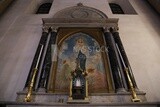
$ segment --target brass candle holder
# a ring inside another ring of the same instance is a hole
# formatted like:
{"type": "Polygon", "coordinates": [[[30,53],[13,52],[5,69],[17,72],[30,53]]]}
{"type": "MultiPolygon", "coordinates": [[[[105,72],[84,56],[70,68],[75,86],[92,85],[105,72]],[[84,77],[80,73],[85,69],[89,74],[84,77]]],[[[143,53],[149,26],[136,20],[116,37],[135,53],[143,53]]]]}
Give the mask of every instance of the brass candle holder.
{"type": "Polygon", "coordinates": [[[40,59],[42,53],[43,47],[43,45],[41,45],[41,48],[38,58],[36,65],[36,66],[33,70],[33,75],[31,79],[31,81],[28,87],[28,91],[26,97],[24,98],[24,102],[31,102],[32,100],[31,96],[33,91],[33,88],[35,81],[36,76],[38,71],[38,67],[40,59]]]}
{"type": "Polygon", "coordinates": [[[126,66],[120,51],[118,46],[119,45],[115,44],[118,52],[123,65],[125,69],[125,73],[126,73],[129,85],[130,89],[131,89],[131,93],[133,98],[132,97],[132,102],[140,102],[142,101],[138,98],[134,88],[133,85],[132,81],[129,74],[128,69],[126,66]]]}
{"type": "Polygon", "coordinates": [[[28,91],[26,96],[24,100],[26,102],[31,102],[31,97],[33,89],[34,81],[35,81],[35,77],[37,73],[38,69],[35,68],[33,72],[33,74],[30,84],[28,88],[28,91]]]}
{"type": "Polygon", "coordinates": [[[141,102],[141,101],[137,96],[137,95],[133,86],[133,84],[130,77],[128,72],[128,68],[126,66],[125,70],[128,80],[129,85],[131,90],[132,95],[133,99],[132,97],[132,102],[141,102]]]}

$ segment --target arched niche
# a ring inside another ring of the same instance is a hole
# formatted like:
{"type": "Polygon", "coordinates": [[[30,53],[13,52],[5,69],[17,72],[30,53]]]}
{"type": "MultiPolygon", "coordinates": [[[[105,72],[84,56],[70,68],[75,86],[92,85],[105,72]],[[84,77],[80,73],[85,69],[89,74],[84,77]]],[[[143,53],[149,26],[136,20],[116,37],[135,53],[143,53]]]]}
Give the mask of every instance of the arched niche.
{"type": "Polygon", "coordinates": [[[57,41],[57,45],[60,46],[61,46],[61,45],[65,39],[66,39],[72,35],[76,33],[81,33],[79,32],[84,33],[89,35],[97,41],[100,45],[101,47],[104,43],[104,41],[101,35],[102,35],[102,29],[98,28],[100,29],[94,28],[60,28],[58,31],[57,38],[58,36],[57,41]]]}
{"type": "MultiPolygon", "coordinates": [[[[62,41],[58,41],[61,43],[58,43],[58,54],[57,67],[55,79],[55,92],[66,92],[69,90],[69,86],[70,80],[69,82],[70,74],[70,73],[76,69],[76,59],[79,52],[80,51],[84,54],[86,55],[86,65],[85,63],[86,72],[88,72],[89,90],[89,92],[94,93],[98,92],[102,93],[104,92],[108,92],[109,88],[108,84],[110,84],[108,80],[107,79],[107,75],[106,75],[108,71],[105,67],[104,60],[107,57],[105,56],[104,56],[101,49],[103,49],[103,51],[108,51],[101,47],[102,43],[103,44],[102,40],[101,43],[98,39],[94,38],[97,36],[101,36],[100,32],[96,34],[94,33],[97,32],[98,32],[98,30],[93,33],[90,33],[91,29],[86,32],[87,30],[81,30],[83,31],[68,33],[68,34],[62,41]]],[[[63,35],[62,35],[63,37],[66,33],[63,35]]]]}

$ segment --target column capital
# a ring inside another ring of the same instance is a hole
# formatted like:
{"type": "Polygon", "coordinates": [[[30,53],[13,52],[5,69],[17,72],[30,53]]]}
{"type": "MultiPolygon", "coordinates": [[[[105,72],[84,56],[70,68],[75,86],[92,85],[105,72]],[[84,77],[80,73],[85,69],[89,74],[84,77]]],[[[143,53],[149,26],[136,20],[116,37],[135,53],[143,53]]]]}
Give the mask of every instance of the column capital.
{"type": "Polygon", "coordinates": [[[51,28],[51,32],[57,32],[57,28],[55,27],[49,27],[51,28]]]}
{"type": "Polygon", "coordinates": [[[106,32],[110,32],[110,27],[103,27],[103,31],[106,32]]]}
{"type": "Polygon", "coordinates": [[[111,27],[111,31],[114,32],[118,32],[119,28],[120,27],[111,27]]]}
{"type": "Polygon", "coordinates": [[[42,28],[43,32],[44,32],[48,33],[49,31],[49,27],[47,26],[43,26],[42,28]]]}

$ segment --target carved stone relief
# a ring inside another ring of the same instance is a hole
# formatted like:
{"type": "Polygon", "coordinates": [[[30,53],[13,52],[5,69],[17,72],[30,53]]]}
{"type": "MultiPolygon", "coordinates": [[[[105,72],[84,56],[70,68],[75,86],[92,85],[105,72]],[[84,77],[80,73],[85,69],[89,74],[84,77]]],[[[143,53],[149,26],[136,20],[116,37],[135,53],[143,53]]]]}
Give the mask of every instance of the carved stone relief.
{"type": "Polygon", "coordinates": [[[98,10],[90,7],[85,6],[84,7],[82,3],[78,3],[80,4],[77,4],[77,6],[70,7],[62,10],[58,12],[54,15],[54,18],[65,18],[78,19],[76,18],[81,19],[106,19],[107,17],[105,14],[98,10]]]}

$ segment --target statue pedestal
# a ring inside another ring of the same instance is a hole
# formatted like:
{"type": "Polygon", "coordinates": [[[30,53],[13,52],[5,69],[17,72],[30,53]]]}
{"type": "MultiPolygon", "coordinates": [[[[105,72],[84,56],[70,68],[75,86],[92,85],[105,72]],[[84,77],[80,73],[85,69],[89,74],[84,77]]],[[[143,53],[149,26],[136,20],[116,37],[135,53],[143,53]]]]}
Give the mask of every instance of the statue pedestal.
{"type": "Polygon", "coordinates": [[[82,100],[86,97],[82,94],[83,89],[82,91],[82,87],[74,87],[73,92],[75,94],[72,95],[73,99],[77,100],[80,99],[78,100],[82,100]]]}

